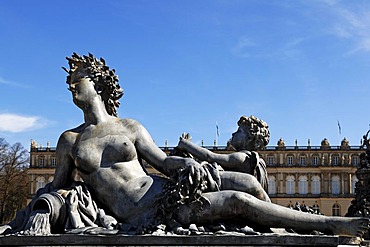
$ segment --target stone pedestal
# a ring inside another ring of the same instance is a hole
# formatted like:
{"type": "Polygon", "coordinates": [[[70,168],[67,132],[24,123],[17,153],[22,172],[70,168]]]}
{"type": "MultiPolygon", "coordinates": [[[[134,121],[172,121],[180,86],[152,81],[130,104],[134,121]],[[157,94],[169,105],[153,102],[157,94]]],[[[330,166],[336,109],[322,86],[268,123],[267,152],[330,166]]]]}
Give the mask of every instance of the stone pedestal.
{"type": "Polygon", "coordinates": [[[139,236],[117,235],[82,235],[65,234],[61,235],[37,236],[17,236],[13,235],[5,236],[0,236],[0,245],[3,246],[88,246],[161,246],[201,246],[205,245],[210,246],[357,246],[361,245],[361,239],[345,237],[320,235],[322,236],[287,234],[268,234],[251,236],[241,235],[214,235],[168,236],[159,236],[145,235],[139,236]]]}

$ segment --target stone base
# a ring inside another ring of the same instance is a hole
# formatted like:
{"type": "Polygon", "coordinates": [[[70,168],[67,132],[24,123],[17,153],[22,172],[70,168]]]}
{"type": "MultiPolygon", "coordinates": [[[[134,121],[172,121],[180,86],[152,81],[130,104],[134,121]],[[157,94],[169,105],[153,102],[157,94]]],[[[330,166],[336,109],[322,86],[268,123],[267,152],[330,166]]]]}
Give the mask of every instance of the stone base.
{"type": "Polygon", "coordinates": [[[307,235],[275,234],[269,234],[249,236],[243,235],[202,235],[180,236],[176,235],[166,236],[162,236],[144,235],[140,236],[116,235],[91,235],[69,234],[64,234],[60,235],[38,236],[18,236],[14,235],[0,236],[0,246],[47,246],[51,245],[56,246],[125,246],[129,245],[134,246],[142,246],[144,245],[151,246],[155,245],[160,246],[166,245],[179,246],[198,246],[202,245],[213,246],[236,246],[240,245],[247,246],[357,246],[361,245],[361,238],[355,238],[321,235],[322,236],[307,235]]]}

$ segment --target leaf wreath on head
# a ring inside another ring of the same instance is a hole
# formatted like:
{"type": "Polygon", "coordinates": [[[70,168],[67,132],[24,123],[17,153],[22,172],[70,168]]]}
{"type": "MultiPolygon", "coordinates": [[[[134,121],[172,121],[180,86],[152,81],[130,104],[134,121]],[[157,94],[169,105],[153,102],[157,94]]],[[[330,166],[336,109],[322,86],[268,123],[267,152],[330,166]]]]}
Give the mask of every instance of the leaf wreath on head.
{"type": "Polygon", "coordinates": [[[249,138],[251,138],[250,142],[248,147],[245,147],[246,149],[251,151],[260,150],[267,146],[269,142],[270,136],[269,128],[266,122],[254,116],[246,117],[247,116],[242,116],[237,123],[239,127],[241,127],[245,129],[250,134],[249,138]]]}
{"type": "Polygon", "coordinates": [[[115,73],[115,69],[110,69],[103,58],[98,59],[94,57],[90,52],[88,56],[85,55],[81,56],[74,52],[71,57],[66,57],[70,68],[69,70],[64,67],[62,67],[68,74],[66,82],[67,84],[71,84],[71,75],[77,71],[80,70],[84,71],[87,75],[95,84],[95,88],[98,93],[102,98],[105,104],[106,109],[108,113],[113,116],[118,116],[117,109],[120,104],[119,99],[124,95],[123,90],[120,86],[118,82],[119,81],[118,77],[115,73]]]}

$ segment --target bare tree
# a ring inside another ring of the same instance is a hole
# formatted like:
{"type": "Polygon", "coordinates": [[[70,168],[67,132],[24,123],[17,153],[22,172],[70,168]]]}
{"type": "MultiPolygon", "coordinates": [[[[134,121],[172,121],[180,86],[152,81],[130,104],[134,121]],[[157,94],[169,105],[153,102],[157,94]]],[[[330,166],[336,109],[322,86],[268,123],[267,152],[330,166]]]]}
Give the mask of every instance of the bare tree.
{"type": "Polygon", "coordinates": [[[27,171],[29,163],[29,157],[28,152],[20,143],[16,143],[13,145],[9,145],[4,138],[0,138],[0,224],[11,220],[15,215],[15,213],[26,205],[26,200],[28,193],[28,182],[27,171]]]}

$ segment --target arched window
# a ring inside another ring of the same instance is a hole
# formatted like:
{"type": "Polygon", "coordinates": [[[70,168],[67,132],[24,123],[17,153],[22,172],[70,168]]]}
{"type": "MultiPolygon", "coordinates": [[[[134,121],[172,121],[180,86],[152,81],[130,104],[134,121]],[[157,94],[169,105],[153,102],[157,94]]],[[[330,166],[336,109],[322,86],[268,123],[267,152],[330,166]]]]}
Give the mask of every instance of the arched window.
{"type": "Polygon", "coordinates": [[[341,216],[341,208],[339,204],[337,203],[335,203],[332,208],[332,216],[341,216]]]}
{"type": "Polygon", "coordinates": [[[334,166],[338,166],[339,164],[339,156],[337,155],[333,155],[332,158],[332,165],[334,166]]]}
{"type": "Polygon", "coordinates": [[[294,176],[290,175],[286,177],[286,193],[289,194],[294,194],[295,192],[295,180],[294,176]]]}
{"type": "Polygon", "coordinates": [[[55,157],[51,157],[51,166],[54,167],[56,166],[56,158],[55,157]]]}
{"type": "Polygon", "coordinates": [[[41,177],[37,177],[36,180],[37,184],[36,185],[36,191],[39,189],[44,187],[45,185],[45,178],[40,176],[41,177]]]}
{"type": "Polygon", "coordinates": [[[274,165],[274,156],[268,156],[267,159],[267,164],[271,166],[274,165]]]}
{"type": "Polygon", "coordinates": [[[293,166],[294,165],[293,160],[293,156],[289,155],[288,157],[287,155],[287,165],[289,166],[293,166]]]}
{"type": "Polygon", "coordinates": [[[358,156],[354,155],[353,157],[352,155],[352,164],[353,166],[357,166],[359,164],[359,160],[358,156]]]}
{"type": "Polygon", "coordinates": [[[38,158],[38,163],[39,167],[44,167],[45,163],[45,157],[42,156],[38,158]]]}
{"type": "Polygon", "coordinates": [[[312,165],[314,166],[318,166],[319,164],[319,156],[315,155],[312,157],[312,165]]]}
{"type": "Polygon", "coordinates": [[[302,156],[304,155],[300,156],[299,162],[301,166],[305,166],[306,164],[306,156],[302,156]]]}
{"type": "Polygon", "coordinates": [[[275,176],[268,176],[268,194],[276,194],[276,180],[275,176]]]}
{"type": "Polygon", "coordinates": [[[299,176],[299,194],[307,194],[308,192],[308,180],[307,176],[299,176]]]}
{"type": "Polygon", "coordinates": [[[358,182],[358,178],[355,176],[353,176],[352,179],[351,184],[352,182],[352,189],[351,193],[354,194],[355,194],[356,183],[358,182]]]}
{"type": "Polygon", "coordinates": [[[331,184],[332,194],[335,195],[340,194],[340,177],[336,175],[335,175],[333,176],[332,176],[331,180],[331,184]]]}
{"type": "Polygon", "coordinates": [[[315,175],[311,177],[311,192],[312,194],[316,194],[316,195],[321,193],[321,180],[319,176],[315,175]]]}

